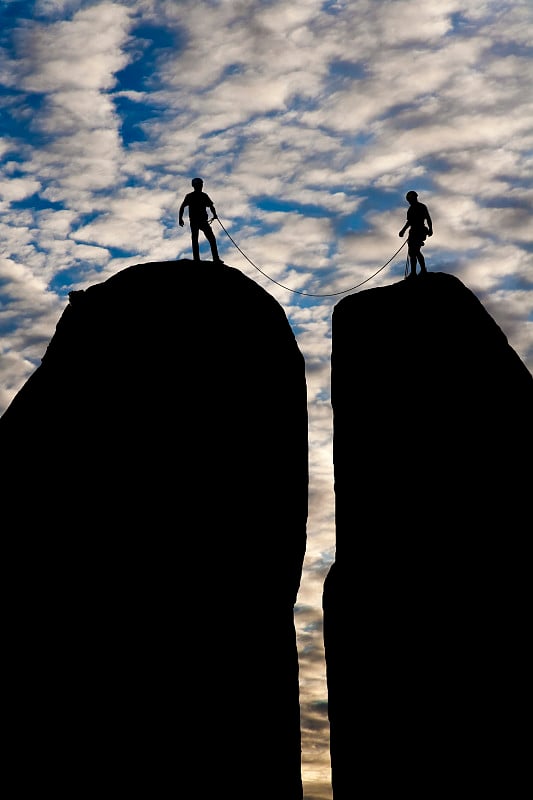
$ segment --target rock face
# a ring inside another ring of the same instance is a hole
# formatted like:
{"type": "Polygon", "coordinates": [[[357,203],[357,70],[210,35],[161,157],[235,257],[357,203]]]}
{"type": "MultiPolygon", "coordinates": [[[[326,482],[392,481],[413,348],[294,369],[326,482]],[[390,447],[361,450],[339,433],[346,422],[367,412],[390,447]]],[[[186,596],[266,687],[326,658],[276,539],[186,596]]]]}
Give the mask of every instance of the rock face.
{"type": "Polygon", "coordinates": [[[306,543],[308,472],[307,392],[303,357],[281,306],[263,289],[232,267],[186,261],[138,264],[71,296],[41,363],[0,419],[0,440],[6,473],[4,503],[18,509],[8,537],[12,593],[11,664],[17,708],[14,734],[40,785],[51,785],[59,797],[106,792],[155,797],[184,793],[188,796],[299,800],[302,796],[298,664],[293,609],[299,586],[306,543]]]}
{"type": "Polygon", "coordinates": [[[336,520],[336,555],[324,586],[323,607],[334,800],[351,800],[355,797],[391,797],[403,792],[418,800],[439,796],[474,795],[520,796],[519,787],[530,783],[524,719],[529,716],[531,661],[529,642],[531,597],[531,483],[529,462],[533,443],[533,377],[479,301],[457,278],[441,273],[430,274],[345,297],[334,308],[332,324],[332,391],[336,520]]]}

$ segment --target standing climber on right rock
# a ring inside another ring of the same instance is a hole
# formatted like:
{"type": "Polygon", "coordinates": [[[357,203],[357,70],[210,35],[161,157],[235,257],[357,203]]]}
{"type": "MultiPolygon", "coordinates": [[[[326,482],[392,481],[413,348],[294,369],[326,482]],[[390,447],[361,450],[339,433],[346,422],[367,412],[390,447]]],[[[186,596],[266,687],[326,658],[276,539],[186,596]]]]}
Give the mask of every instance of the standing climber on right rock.
{"type": "Polygon", "coordinates": [[[408,253],[411,269],[410,273],[408,277],[416,277],[416,264],[419,263],[421,275],[427,273],[424,257],[421,252],[421,247],[423,247],[426,237],[433,235],[433,229],[432,220],[426,205],[418,201],[418,193],[412,190],[406,193],[406,199],[410,205],[407,211],[407,220],[404,226],[400,231],[398,236],[403,237],[405,232],[409,227],[408,244],[408,253]]]}

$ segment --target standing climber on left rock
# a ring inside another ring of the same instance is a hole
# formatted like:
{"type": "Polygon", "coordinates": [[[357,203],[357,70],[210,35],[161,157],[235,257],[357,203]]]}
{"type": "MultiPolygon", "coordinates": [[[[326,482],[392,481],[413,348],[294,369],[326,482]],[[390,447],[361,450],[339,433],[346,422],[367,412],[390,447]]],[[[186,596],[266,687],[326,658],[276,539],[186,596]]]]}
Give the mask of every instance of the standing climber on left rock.
{"type": "Polygon", "coordinates": [[[207,208],[211,210],[213,218],[217,218],[215,207],[212,200],[207,193],[203,192],[203,180],[197,177],[192,179],[191,184],[194,190],[185,195],[179,210],[179,226],[184,226],[183,214],[186,207],[189,207],[189,218],[192,243],[193,258],[196,262],[200,260],[199,251],[199,231],[201,230],[210,244],[213,262],[218,263],[223,263],[219,256],[216,240],[215,236],[208,221],[207,208]]]}
{"type": "Polygon", "coordinates": [[[410,277],[416,277],[416,264],[419,263],[420,267],[420,274],[426,274],[427,271],[424,257],[421,252],[421,246],[423,248],[426,237],[433,235],[433,229],[432,220],[426,205],[418,201],[418,196],[416,191],[407,191],[406,198],[410,206],[407,211],[407,220],[404,226],[398,234],[401,238],[409,227],[408,244],[408,252],[411,268],[410,277]]]}

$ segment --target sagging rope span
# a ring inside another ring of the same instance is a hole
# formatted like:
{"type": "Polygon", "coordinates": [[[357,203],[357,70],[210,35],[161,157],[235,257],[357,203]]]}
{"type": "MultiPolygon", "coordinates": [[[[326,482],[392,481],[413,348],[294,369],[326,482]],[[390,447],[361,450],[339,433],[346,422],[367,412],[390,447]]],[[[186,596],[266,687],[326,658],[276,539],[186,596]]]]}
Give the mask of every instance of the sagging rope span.
{"type": "Polygon", "coordinates": [[[389,260],[384,264],[372,275],[360,283],[347,289],[332,293],[318,294],[297,290],[284,285],[272,278],[262,270],[245,254],[226,229],[218,217],[214,217],[209,221],[210,225],[216,219],[225,233],[236,248],[250,264],[268,279],[279,286],[291,292],[313,297],[331,297],[355,290],[373,278],[390,263],[407,243],[407,239],[402,244],[389,260]]]}

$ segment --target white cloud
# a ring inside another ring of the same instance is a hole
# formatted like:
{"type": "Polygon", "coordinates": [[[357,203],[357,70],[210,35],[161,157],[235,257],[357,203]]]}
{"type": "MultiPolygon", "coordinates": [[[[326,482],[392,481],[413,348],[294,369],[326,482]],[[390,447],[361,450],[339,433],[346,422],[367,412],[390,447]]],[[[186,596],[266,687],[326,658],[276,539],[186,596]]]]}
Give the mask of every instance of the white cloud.
{"type": "Polygon", "coordinates": [[[0,201],[6,201],[10,203],[22,200],[36,193],[41,186],[36,180],[24,178],[10,178],[0,183],[0,201]]]}
{"type": "Polygon", "coordinates": [[[16,33],[16,60],[12,62],[13,75],[21,89],[31,92],[43,92],[50,93],[69,90],[100,90],[112,88],[115,82],[114,74],[127,64],[127,58],[122,49],[126,41],[130,24],[130,12],[124,4],[102,2],[80,10],[71,19],[54,22],[48,25],[37,23],[21,27],[16,33]]]}

